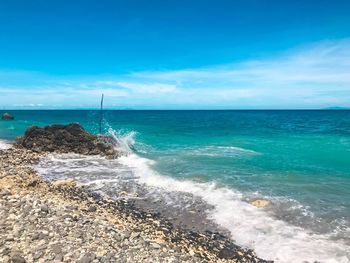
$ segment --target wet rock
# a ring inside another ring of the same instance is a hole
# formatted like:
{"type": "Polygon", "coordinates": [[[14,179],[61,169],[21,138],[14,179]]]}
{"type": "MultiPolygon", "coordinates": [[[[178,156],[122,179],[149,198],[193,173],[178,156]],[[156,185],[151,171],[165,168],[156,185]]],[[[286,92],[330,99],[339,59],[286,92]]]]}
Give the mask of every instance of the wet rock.
{"type": "Polygon", "coordinates": [[[87,132],[77,123],[66,125],[53,125],[42,128],[35,126],[28,128],[23,136],[17,138],[15,144],[16,147],[22,147],[37,152],[47,152],[70,153],[75,153],[89,155],[98,155],[98,154],[110,157],[117,157],[118,154],[108,138],[103,136],[96,136],[87,132]]]}
{"type": "Polygon", "coordinates": [[[7,112],[2,115],[2,120],[14,120],[13,114],[12,116],[11,114],[7,112]]]}
{"type": "Polygon", "coordinates": [[[219,252],[218,257],[222,259],[232,259],[236,256],[235,255],[231,250],[225,248],[223,249],[219,252]]]}

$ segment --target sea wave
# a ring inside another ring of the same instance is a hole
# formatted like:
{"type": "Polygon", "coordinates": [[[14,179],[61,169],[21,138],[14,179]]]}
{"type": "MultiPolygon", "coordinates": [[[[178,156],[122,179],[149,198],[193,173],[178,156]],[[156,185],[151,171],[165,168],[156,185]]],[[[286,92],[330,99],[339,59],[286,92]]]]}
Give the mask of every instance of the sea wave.
{"type": "Polygon", "coordinates": [[[139,182],[149,186],[161,188],[165,191],[185,192],[200,197],[215,208],[209,213],[209,217],[221,226],[229,230],[232,234],[232,238],[240,245],[252,248],[256,251],[257,255],[263,258],[275,260],[277,262],[313,262],[317,261],[324,262],[350,262],[349,255],[349,247],[343,243],[331,240],[329,236],[325,235],[318,235],[308,231],[300,227],[292,226],[281,220],[277,220],[263,210],[257,208],[243,201],[241,193],[232,189],[217,186],[214,182],[208,183],[201,183],[190,181],[181,181],[169,177],[163,176],[152,170],[153,161],[140,157],[135,154],[131,154],[120,158],[121,163],[130,167],[139,177],[139,182]]]}
{"type": "Polygon", "coordinates": [[[237,244],[254,249],[259,257],[284,263],[289,262],[334,262],[345,263],[350,262],[350,247],[340,240],[332,240],[329,234],[318,234],[275,218],[264,209],[259,209],[244,201],[242,193],[234,189],[220,186],[214,182],[205,183],[188,180],[180,180],[160,174],[153,169],[155,161],[137,155],[133,150],[135,142],[135,133],[126,134],[122,136],[111,129],[109,133],[115,140],[117,148],[125,154],[116,160],[107,160],[100,157],[66,156],[52,156],[47,159],[49,163],[38,168],[39,173],[47,174],[47,168],[60,175],[64,172],[74,170],[78,176],[87,185],[96,185],[98,190],[102,190],[105,184],[117,184],[122,180],[132,180],[136,184],[144,185],[153,191],[158,188],[157,192],[172,193],[181,196],[185,194],[201,199],[211,207],[207,214],[208,218],[229,231],[237,244]],[[99,171],[100,177],[88,179],[87,172],[99,171]]]}
{"type": "MultiPolygon", "coordinates": [[[[299,227],[291,225],[281,220],[275,219],[265,211],[257,208],[242,200],[242,193],[235,190],[223,187],[219,187],[215,182],[205,183],[194,182],[189,180],[179,180],[161,175],[152,169],[154,161],[141,157],[134,153],[119,158],[123,165],[129,166],[139,178],[139,182],[147,185],[153,187],[161,188],[165,191],[185,192],[200,197],[215,208],[209,213],[209,217],[221,226],[229,230],[238,244],[253,248],[259,256],[268,259],[272,259],[278,262],[313,262],[317,261],[324,262],[350,262],[350,256],[349,247],[345,244],[331,240],[329,235],[319,235],[299,227]]],[[[216,149],[227,150],[252,154],[257,154],[253,151],[236,147],[216,147],[216,149]]],[[[209,151],[215,147],[207,147],[209,151]]]]}

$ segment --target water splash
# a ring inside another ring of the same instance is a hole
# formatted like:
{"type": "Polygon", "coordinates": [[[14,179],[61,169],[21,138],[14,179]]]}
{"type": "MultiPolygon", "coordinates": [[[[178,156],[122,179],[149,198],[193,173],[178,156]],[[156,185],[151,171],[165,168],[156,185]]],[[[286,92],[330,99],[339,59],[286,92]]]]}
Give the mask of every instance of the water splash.
{"type": "Polygon", "coordinates": [[[107,135],[111,140],[115,148],[120,152],[126,155],[131,154],[134,150],[136,132],[132,131],[128,133],[124,134],[122,134],[119,132],[111,128],[109,128],[107,132],[107,135]]]}

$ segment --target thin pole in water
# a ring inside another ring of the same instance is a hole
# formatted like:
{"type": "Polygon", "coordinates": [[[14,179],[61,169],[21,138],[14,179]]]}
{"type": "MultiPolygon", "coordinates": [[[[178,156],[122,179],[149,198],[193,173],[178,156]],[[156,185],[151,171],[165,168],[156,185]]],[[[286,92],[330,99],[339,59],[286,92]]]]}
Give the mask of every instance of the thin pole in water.
{"type": "Polygon", "coordinates": [[[101,100],[100,115],[99,131],[100,135],[102,132],[102,128],[103,112],[103,106],[104,94],[102,94],[101,100]]]}

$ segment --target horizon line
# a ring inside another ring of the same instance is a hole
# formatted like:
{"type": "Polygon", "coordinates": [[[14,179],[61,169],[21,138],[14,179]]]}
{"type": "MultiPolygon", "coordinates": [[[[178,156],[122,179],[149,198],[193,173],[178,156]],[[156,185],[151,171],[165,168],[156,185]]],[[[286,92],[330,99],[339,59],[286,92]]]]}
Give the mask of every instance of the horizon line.
{"type": "MultiPolygon", "coordinates": [[[[321,110],[328,111],[335,111],[340,110],[338,111],[344,110],[348,111],[350,108],[346,107],[331,107],[327,108],[264,108],[256,109],[252,108],[240,109],[230,108],[224,109],[206,109],[202,108],[194,109],[124,109],[108,108],[102,110],[104,111],[308,111],[306,110],[313,111],[321,110]]],[[[12,111],[69,111],[100,111],[100,108],[96,107],[97,108],[43,108],[37,109],[39,108],[32,109],[28,108],[18,109],[0,109],[1,112],[12,111]]]]}

